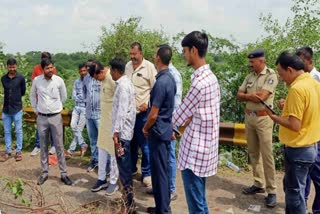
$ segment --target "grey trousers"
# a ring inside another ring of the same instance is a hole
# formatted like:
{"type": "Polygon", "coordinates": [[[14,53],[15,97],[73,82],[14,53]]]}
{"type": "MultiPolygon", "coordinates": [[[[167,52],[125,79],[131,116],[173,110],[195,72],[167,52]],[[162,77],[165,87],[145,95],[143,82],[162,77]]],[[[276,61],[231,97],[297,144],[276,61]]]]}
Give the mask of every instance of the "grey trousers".
{"type": "Polygon", "coordinates": [[[63,123],[61,114],[59,114],[49,117],[38,115],[37,120],[37,125],[39,134],[40,142],[40,159],[42,172],[42,176],[47,176],[49,168],[48,157],[49,134],[50,133],[52,134],[53,142],[55,143],[54,145],[56,149],[56,153],[58,158],[60,173],[62,177],[67,175],[66,163],[64,154],[63,135],[63,123]]]}

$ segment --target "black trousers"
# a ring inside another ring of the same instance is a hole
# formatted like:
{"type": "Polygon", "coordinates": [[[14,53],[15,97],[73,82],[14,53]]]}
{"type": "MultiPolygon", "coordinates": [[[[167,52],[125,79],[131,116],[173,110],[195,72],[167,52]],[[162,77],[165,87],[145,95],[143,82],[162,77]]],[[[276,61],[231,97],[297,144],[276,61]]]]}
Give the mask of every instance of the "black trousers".
{"type": "Polygon", "coordinates": [[[148,140],[150,151],[150,155],[151,175],[154,198],[156,206],[156,213],[163,214],[169,213],[170,197],[170,170],[169,166],[170,154],[170,141],[161,141],[151,134],[148,140]]]}

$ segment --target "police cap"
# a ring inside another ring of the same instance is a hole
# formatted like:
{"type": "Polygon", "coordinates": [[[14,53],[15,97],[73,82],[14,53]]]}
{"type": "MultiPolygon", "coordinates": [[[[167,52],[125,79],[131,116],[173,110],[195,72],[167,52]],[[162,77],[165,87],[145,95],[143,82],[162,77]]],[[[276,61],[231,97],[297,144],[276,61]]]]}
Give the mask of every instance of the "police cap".
{"type": "Polygon", "coordinates": [[[248,58],[250,59],[255,58],[264,57],[265,55],[265,53],[263,49],[256,49],[254,50],[248,54],[248,58]]]}

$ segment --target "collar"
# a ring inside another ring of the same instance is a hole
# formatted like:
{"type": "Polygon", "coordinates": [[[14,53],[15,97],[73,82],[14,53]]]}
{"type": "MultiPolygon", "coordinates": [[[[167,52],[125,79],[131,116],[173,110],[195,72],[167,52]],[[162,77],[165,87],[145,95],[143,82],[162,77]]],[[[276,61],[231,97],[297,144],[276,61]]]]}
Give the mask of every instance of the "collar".
{"type": "Polygon", "coordinates": [[[263,70],[258,74],[255,72],[254,71],[254,75],[258,76],[261,75],[265,75],[267,72],[267,66],[265,66],[263,70]]]}
{"type": "MultiPolygon", "coordinates": [[[[146,67],[146,61],[143,57],[142,63],[135,69],[133,69],[133,72],[136,72],[142,68],[146,67]]],[[[132,61],[131,60],[132,69],[133,67],[132,61]]]]}
{"type": "Polygon", "coordinates": [[[191,77],[191,81],[192,80],[196,77],[200,75],[203,71],[208,70],[210,69],[210,65],[208,64],[206,64],[200,67],[192,73],[191,77]]]}
{"type": "Polygon", "coordinates": [[[169,68],[165,68],[167,69],[164,69],[158,72],[156,76],[155,76],[157,80],[161,75],[167,74],[165,73],[169,72],[169,68]]]}
{"type": "Polygon", "coordinates": [[[119,79],[114,82],[117,84],[117,85],[121,83],[123,81],[125,81],[123,80],[127,77],[126,76],[124,73],[119,79]]]}
{"type": "Polygon", "coordinates": [[[289,88],[290,86],[290,88],[294,85],[299,81],[307,78],[311,78],[310,74],[308,73],[304,73],[300,75],[290,84],[289,88]]]}

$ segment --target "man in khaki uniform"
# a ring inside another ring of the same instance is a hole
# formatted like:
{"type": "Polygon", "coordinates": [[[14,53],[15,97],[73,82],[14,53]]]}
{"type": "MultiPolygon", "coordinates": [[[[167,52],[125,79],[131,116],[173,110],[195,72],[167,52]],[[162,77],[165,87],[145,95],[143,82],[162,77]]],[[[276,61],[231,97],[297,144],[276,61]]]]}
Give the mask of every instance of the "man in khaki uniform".
{"type": "Polygon", "coordinates": [[[147,119],[147,112],[150,95],[151,90],[155,82],[155,77],[157,73],[155,66],[150,62],[143,57],[142,48],[140,43],[136,42],[131,44],[130,52],[130,56],[131,60],[127,63],[125,68],[125,72],[133,84],[135,89],[136,95],[136,108],[137,112],[134,130],[134,134],[131,143],[131,150],[132,172],[134,175],[138,171],[136,166],[138,158],[138,149],[140,146],[142,153],[141,169],[142,177],[142,182],[146,187],[151,188],[151,182],[150,157],[149,147],[145,138],[142,132],[144,126],[147,119]]]}
{"type": "Polygon", "coordinates": [[[273,122],[267,115],[265,108],[256,97],[258,96],[270,106],[272,107],[274,98],[275,91],[278,81],[276,73],[271,69],[266,67],[264,55],[264,50],[258,49],[251,52],[248,56],[250,67],[254,71],[247,75],[244,81],[240,87],[237,94],[237,100],[246,102],[245,119],[246,132],[248,147],[249,159],[253,169],[254,184],[250,187],[244,188],[243,191],[244,194],[253,194],[265,192],[265,187],[268,194],[266,198],[266,206],[271,207],[277,206],[276,205],[275,168],[272,149],[272,142],[273,122]],[[264,185],[263,176],[265,177],[266,185],[264,185]]]}

